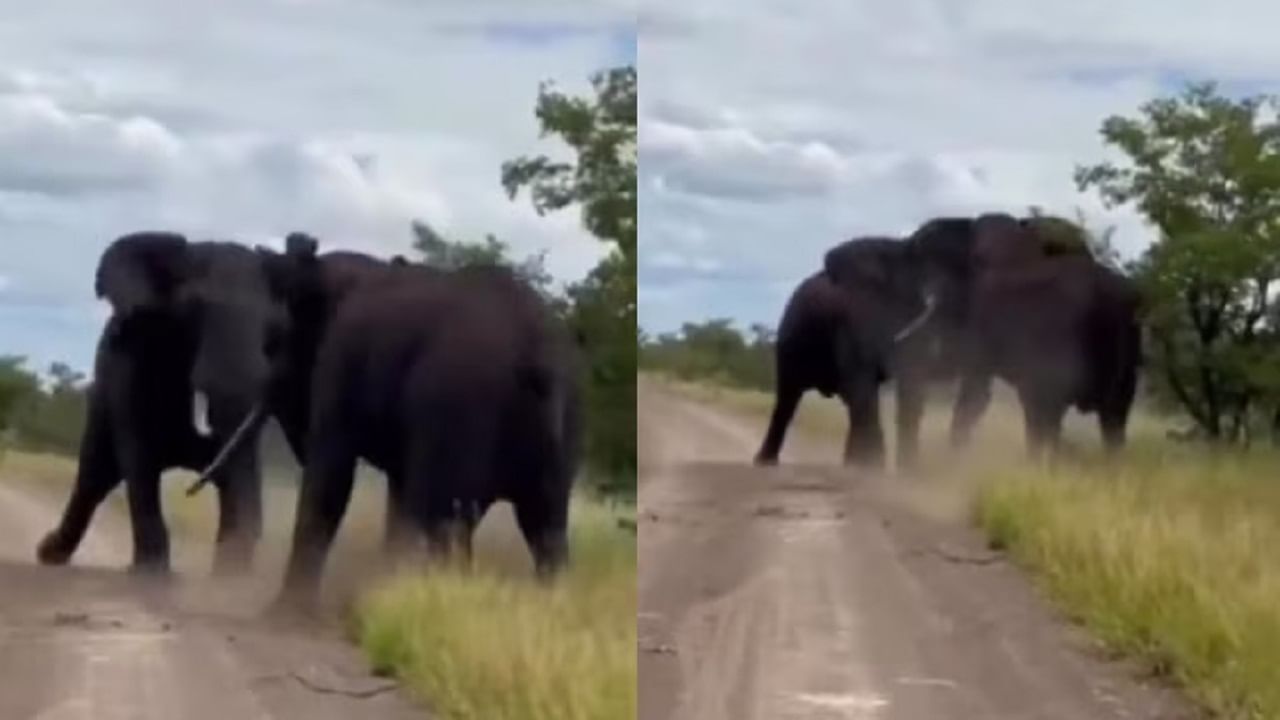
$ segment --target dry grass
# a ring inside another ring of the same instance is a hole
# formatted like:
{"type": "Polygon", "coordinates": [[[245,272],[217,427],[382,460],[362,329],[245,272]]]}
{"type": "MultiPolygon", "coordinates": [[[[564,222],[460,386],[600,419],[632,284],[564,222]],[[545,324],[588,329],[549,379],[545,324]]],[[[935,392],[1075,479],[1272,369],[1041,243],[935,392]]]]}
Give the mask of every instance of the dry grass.
{"type": "Polygon", "coordinates": [[[979,520],[993,542],[1005,547],[1036,576],[1050,596],[1071,616],[1085,625],[1112,650],[1138,659],[1154,673],[1169,677],[1214,714],[1226,718],[1280,718],[1280,559],[1272,551],[1280,545],[1280,487],[1273,480],[1280,458],[1269,452],[1214,457],[1161,443],[1139,443],[1113,467],[1094,463],[1056,472],[1014,467],[993,472],[978,501],[979,520]]]}
{"type": "Polygon", "coordinates": [[[547,588],[532,581],[530,563],[509,518],[495,518],[489,537],[479,537],[476,563],[469,573],[457,568],[441,568],[429,575],[397,578],[367,596],[358,611],[361,642],[377,667],[396,673],[440,716],[454,720],[610,720],[636,716],[636,561],[634,537],[616,527],[621,511],[586,500],[575,503],[572,519],[572,564],[566,576],[547,588]]]}

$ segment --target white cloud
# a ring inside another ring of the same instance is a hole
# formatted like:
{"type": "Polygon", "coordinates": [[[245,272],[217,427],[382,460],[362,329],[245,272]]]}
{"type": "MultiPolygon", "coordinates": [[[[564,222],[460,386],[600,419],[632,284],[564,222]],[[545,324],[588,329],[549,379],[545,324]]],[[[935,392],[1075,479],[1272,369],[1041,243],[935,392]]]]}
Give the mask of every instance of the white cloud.
{"type": "Polygon", "coordinates": [[[1133,254],[1151,241],[1150,229],[1130,210],[1104,210],[1096,197],[1077,192],[1071,175],[1076,165],[1115,157],[1097,133],[1107,115],[1135,113],[1141,103],[1193,79],[1220,79],[1230,91],[1264,92],[1280,86],[1280,56],[1273,52],[1273,27],[1280,22],[1280,6],[1258,0],[1211,3],[1202,0],[1026,3],[1015,0],[856,0],[834,3],[645,0],[640,12],[641,98],[641,280],[641,316],[649,330],[670,329],[687,320],[719,314],[745,322],[776,323],[790,288],[819,265],[824,249],[855,234],[903,234],[932,216],[993,210],[1023,211],[1031,204],[1071,216],[1079,206],[1094,225],[1115,224],[1119,248],[1133,254]],[[714,274],[671,262],[671,257],[696,257],[717,265],[714,274]]]}
{"type": "Polygon", "coordinates": [[[420,218],[454,236],[478,239],[491,231],[521,253],[547,252],[548,267],[560,279],[576,279],[593,265],[603,247],[583,230],[575,210],[539,217],[524,196],[509,202],[498,181],[501,162],[521,154],[565,152],[554,140],[540,139],[533,110],[539,82],[549,79],[572,91],[585,91],[590,73],[618,62],[634,29],[635,6],[627,1],[553,0],[454,3],[330,0],[232,0],[211,4],[132,0],[113,3],[110,13],[86,13],[81,3],[54,0],[27,7],[0,27],[0,275],[11,280],[0,300],[0,353],[28,354],[40,365],[59,358],[87,368],[102,318],[92,300],[92,269],[102,248],[120,233],[145,228],[167,228],[198,236],[270,242],[294,229],[307,229],[328,245],[387,254],[409,250],[411,219],[420,218]]]}

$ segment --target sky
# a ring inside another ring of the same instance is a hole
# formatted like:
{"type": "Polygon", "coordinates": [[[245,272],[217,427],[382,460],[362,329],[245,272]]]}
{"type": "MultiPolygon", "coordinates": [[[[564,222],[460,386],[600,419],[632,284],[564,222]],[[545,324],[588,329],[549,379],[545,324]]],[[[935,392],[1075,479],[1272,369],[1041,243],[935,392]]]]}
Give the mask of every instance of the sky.
{"type": "Polygon", "coordinates": [[[477,239],[493,232],[521,255],[546,250],[549,270],[561,281],[577,280],[593,266],[605,248],[582,229],[576,210],[537,217],[525,195],[509,202],[499,183],[501,162],[523,154],[566,152],[554,139],[541,140],[533,111],[540,81],[553,80],[564,90],[586,93],[593,71],[636,60],[636,11],[631,0],[229,0],[196,3],[161,0],[113,0],[110,4],[60,0],[25,3],[0,0],[0,355],[24,355],[34,370],[60,360],[87,372],[108,307],[92,295],[94,269],[103,247],[122,233],[145,229],[175,230],[193,239],[229,239],[278,247],[284,234],[303,229],[320,238],[323,248],[358,249],[386,256],[410,249],[410,221],[420,218],[451,237],[477,239]]]}
{"type": "Polygon", "coordinates": [[[1114,225],[1117,249],[1132,257],[1154,238],[1150,229],[1132,210],[1105,210],[1094,193],[1078,194],[1071,175],[1076,165],[1118,158],[1097,133],[1105,116],[1134,114],[1147,99],[1181,90],[1186,81],[1215,80],[1230,93],[1278,92],[1280,69],[1273,30],[1280,25],[1280,5],[1268,0],[963,0],[844,0],[840,2],[794,2],[787,0],[645,0],[640,11],[640,323],[650,333],[678,329],[682,322],[720,317],[775,326],[787,297],[801,279],[819,268],[824,250],[851,236],[906,234],[932,216],[993,211],[1024,212],[1031,204],[1073,218],[1078,207],[1094,229],[1114,225]]]}

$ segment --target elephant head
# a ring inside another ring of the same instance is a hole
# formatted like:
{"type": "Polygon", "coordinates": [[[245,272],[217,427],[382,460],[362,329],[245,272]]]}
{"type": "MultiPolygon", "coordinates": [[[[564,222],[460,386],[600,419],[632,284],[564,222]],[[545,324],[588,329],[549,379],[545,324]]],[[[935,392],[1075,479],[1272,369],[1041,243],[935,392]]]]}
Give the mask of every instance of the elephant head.
{"type": "Polygon", "coordinates": [[[925,296],[935,298],[945,317],[955,326],[967,322],[970,295],[977,276],[989,270],[1013,267],[1060,255],[1090,255],[1083,233],[1076,225],[1064,219],[1048,216],[1017,218],[1005,213],[985,213],[974,218],[956,217],[937,218],[927,221],[907,239],[920,266],[920,274],[925,296]]]}
{"type": "Polygon", "coordinates": [[[389,272],[403,272],[412,265],[399,255],[389,262],[356,252],[332,251],[318,255],[318,241],[307,233],[295,232],[287,235],[283,254],[259,247],[253,258],[265,281],[245,285],[240,301],[241,308],[257,308],[239,313],[240,331],[245,337],[280,338],[273,344],[245,346],[245,351],[258,350],[254,363],[268,369],[269,385],[257,389],[255,411],[226,443],[187,493],[193,494],[203,486],[249,434],[249,430],[268,412],[278,419],[297,458],[304,459],[306,426],[309,415],[310,380],[321,338],[335,308],[356,288],[368,282],[385,282],[389,272]]]}
{"type": "Polygon", "coordinates": [[[846,241],[828,251],[824,259],[824,272],[836,285],[857,291],[862,298],[873,298],[878,322],[888,322],[888,329],[895,343],[905,340],[927,323],[936,309],[938,297],[924,283],[923,268],[915,247],[899,239],[883,237],[863,237],[846,241]]]}
{"type": "Polygon", "coordinates": [[[263,262],[269,251],[223,242],[192,242],[180,234],[164,232],[139,232],[117,238],[100,258],[95,281],[96,294],[112,304],[114,336],[109,341],[143,350],[148,342],[182,343],[190,360],[192,426],[200,435],[220,439],[251,430],[265,418],[261,400],[269,385],[287,333],[289,316],[282,300],[284,293],[263,262]],[[160,324],[163,332],[146,332],[160,324]]]}

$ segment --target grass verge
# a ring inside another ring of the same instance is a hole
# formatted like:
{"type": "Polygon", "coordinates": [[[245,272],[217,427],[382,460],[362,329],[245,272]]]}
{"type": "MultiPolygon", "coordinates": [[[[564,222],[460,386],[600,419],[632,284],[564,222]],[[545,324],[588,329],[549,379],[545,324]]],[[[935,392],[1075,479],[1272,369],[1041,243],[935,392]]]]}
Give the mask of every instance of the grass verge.
{"type": "Polygon", "coordinates": [[[368,594],[357,607],[359,641],[377,668],[397,675],[425,703],[449,720],[601,720],[636,716],[636,561],[634,536],[617,527],[621,512],[592,501],[580,500],[574,505],[570,570],[556,585],[544,587],[532,581],[529,564],[515,538],[478,547],[475,565],[469,573],[458,569],[439,569],[426,576],[400,576],[368,594]]]}
{"type": "Polygon", "coordinates": [[[1275,453],[1211,456],[1165,442],[1135,443],[1118,466],[1083,465],[1054,473],[1023,468],[996,470],[982,486],[978,503],[979,521],[993,542],[1004,547],[1037,578],[1052,599],[1114,652],[1138,659],[1154,674],[1169,677],[1218,718],[1280,719],[1280,559],[1273,550],[1280,545],[1280,487],[1274,483],[1275,453]]]}

